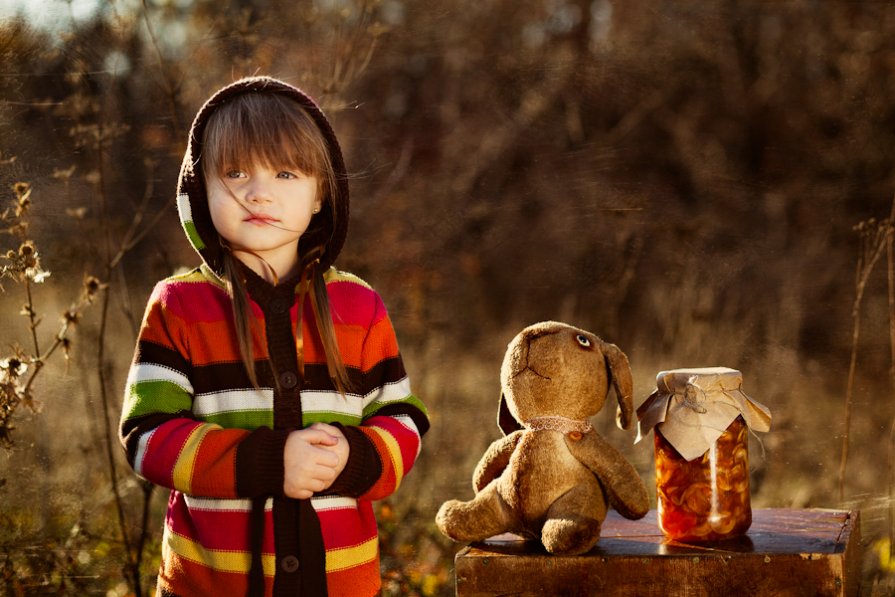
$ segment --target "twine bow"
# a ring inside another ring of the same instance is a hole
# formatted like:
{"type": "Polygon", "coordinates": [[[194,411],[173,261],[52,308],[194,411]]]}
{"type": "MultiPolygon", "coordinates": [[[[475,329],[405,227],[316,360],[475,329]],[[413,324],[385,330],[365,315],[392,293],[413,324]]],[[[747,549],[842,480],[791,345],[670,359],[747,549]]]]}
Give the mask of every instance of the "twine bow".
{"type": "Polygon", "coordinates": [[[683,393],[675,392],[674,396],[679,396],[681,404],[685,407],[690,409],[699,414],[704,414],[708,412],[707,409],[700,405],[706,398],[705,392],[700,386],[695,383],[696,377],[695,375],[688,380],[684,389],[683,393]]]}

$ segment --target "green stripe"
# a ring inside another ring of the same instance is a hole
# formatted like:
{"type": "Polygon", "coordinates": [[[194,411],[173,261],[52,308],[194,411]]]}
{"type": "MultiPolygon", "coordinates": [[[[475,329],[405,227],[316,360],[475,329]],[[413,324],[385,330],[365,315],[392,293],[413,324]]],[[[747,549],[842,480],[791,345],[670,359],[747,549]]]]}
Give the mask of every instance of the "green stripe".
{"type": "Polygon", "coordinates": [[[303,413],[303,422],[306,427],[316,422],[331,423],[337,422],[344,425],[356,426],[361,424],[362,421],[360,417],[344,413],[334,412],[317,412],[303,413]]]}
{"type": "Polygon", "coordinates": [[[197,229],[192,221],[183,221],[182,224],[186,234],[190,242],[196,250],[200,251],[204,249],[205,245],[198,233],[197,229]]]}
{"type": "Polygon", "coordinates": [[[411,394],[402,399],[397,401],[379,402],[372,403],[364,410],[363,417],[367,418],[374,415],[380,409],[388,406],[404,404],[412,406],[418,409],[424,414],[428,416],[427,410],[421,401],[415,396],[411,394]]]}
{"type": "Polygon", "coordinates": [[[139,382],[130,386],[127,398],[123,407],[126,414],[123,419],[127,420],[146,415],[161,413],[175,413],[186,410],[190,410],[192,406],[192,400],[190,394],[186,392],[178,385],[169,381],[158,380],[139,382]]]}
{"type": "Polygon", "coordinates": [[[210,414],[199,419],[211,423],[216,423],[226,428],[238,428],[252,430],[261,427],[268,427],[273,428],[273,415],[272,411],[266,410],[243,410],[245,411],[218,413],[210,414]]]}

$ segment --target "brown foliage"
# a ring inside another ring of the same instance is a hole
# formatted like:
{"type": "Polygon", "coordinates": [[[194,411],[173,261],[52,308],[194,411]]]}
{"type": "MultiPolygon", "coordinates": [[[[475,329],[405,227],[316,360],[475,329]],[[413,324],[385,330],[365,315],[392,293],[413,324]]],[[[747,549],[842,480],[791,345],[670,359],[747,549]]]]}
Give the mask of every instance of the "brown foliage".
{"type": "MultiPolygon", "coordinates": [[[[15,511],[41,491],[73,492],[64,505],[0,537],[0,548],[16,558],[24,541],[64,536],[73,516],[112,543],[129,534],[120,561],[139,568],[146,517],[159,517],[160,500],[145,514],[140,493],[128,474],[100,476],[105,493],[118,495],[123,531],[114,529],[112,508],[86,506],[66,470],[108,469],[103,437],[116,412],[140,311],[154,281],[196,261],[180,231],[171,199],[191,116],[214,87],[256,71],[281,77],[308,89],[332,116],[354,173],[351,234],[340,266],[364,276],[385,296],[419,393],[432,410],[434,423],[419,466],[400,495],[423,537],[439,502],[464,492],[473,462],[497,431],[484,424],[461,445],[455,440],[471,420],[493,420],[499,355],[516,330],[539,319],[561,319],[598,332],[631,355],[638,393],[647,394],[656,369],[723,364],[742,369],[756,395],[776,416],[754,475],[758,504],[848,506],[827,501],[835,484],[838,419],[853,334],[855,223],[887,215],[893,189],[895,8],[880,2],[528,0],[486,2],[399,0],[281,0],[168,2],[148,0],[138,5],[109,2],[91,19],[71,23],[61,38],[13,20],[0,24],[0,187],[31,180],[35,201],[27,233],[3,250],[9,292],[27,271],[54,271],[41,296],[49,310],[65,311],[86,272],[96,272],[107,286],[93,290],[104,306],[92,315],[70,312],[82,335],[71,358],[75,372],[33,389],[47,408],[38,420],[16,415],[26,448],[0,466],[0,499],[15,511]],[[24,472],[36,473],[14,501],[10,487],[24,472]],[[69,444],[44,428],[68,430],[69,444]]],[[[888,388],[873,372],[888,368],[885,289],[872,277],[864,295],[861,363],[853,386],[858,407],[888,388]]],[[[5,353],[26,362],[38,316],[1,294],[5,353]]],[[[878,496],[873,449],[852,443],[852,494],[878,496]]],[[[854,437],[884,436],[895,410],[888,400],[855,412],[854,437]]],[[[384,549],[392,562],[421,556],[403,552],[398,538],[384,549]]],[[[397,571],[390,578],[409,591],[427,592],[397,571]]],[[[648,479],[649,455],[629,451],[648,479]]],[[[442,587],[434,570],[425,570],[428,587],[442,587]]],[[[7,360],[2,384],[17,383],[7,360]]],[[[148,555],[142,583],[151,580],[154,565],[148,555]]],[[[96,586],[114,587],[117,580],[103,576],[96,586]]]]}

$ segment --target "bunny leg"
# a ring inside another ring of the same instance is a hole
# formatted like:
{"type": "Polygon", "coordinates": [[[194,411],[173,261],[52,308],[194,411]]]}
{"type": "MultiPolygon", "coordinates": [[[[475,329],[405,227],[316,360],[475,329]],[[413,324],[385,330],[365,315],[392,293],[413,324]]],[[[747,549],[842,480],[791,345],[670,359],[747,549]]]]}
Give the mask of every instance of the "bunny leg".
{"type": "Polygon", "coordinates": [[[506,503],[497,491],[497,482],[491,482],[471,500],[466,502],[451,500],[442,504],[436,516],[436,524],[441,532],[455,541],[462,542],[481,541],[495,535],[512,530],[515,518],[506,503]]]}
{"type": "Polygon", "coordinates": [[[548,552],[559,555],[578,555],[589,551],[599,540],[602,523],[606,515],[606,505],[599,487],[590,484],[576,486],[555,501],[548,510],[547,517],[541,532],[541,541],[548,552]]]}

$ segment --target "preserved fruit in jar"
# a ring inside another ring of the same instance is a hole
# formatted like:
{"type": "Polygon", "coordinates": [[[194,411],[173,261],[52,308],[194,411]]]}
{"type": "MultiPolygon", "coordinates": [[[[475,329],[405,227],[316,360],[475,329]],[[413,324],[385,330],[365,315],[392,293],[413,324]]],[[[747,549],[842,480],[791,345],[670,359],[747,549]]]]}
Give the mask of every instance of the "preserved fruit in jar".
{"type": "Polygon", "coordinates": [[[638,442],[649,430],[654,430],[658,523],[667,539],[686,542],[716,541],[745,534],[752,523],[751,500],[749,486],[748,431],[769,431],[771,417],[767,408],[748,397],[742,390],[742,374],[737,370],[721,367],[662,371],[657,376],[657,388],[638,409],[638,442]]]}
{"type": "Polygon", "coordinates": [[[742,417],[737,417],[702,457],[687,462],[665,438],[659,429],[655,430],[655,446],[658,522],[663,534],[670,539],[681,541],[710,541],[726,539],[744,534],[750,526],[752,519],[749,480],[747,427],[742,417]]]}

